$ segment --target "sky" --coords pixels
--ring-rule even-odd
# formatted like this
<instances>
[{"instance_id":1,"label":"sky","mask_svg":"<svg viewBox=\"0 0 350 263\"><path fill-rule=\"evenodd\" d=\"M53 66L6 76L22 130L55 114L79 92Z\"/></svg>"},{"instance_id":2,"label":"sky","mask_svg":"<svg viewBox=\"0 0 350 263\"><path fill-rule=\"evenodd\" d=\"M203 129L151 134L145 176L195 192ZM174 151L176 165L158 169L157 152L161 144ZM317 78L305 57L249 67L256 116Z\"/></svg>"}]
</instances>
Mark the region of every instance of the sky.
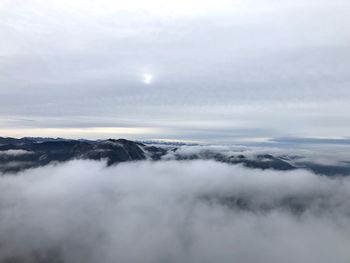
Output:
<instances>
[{"instance_id":1,"label":"sky","mask_svg":"<svg viewBox=\"0 0 350 263\"><path fill-rule=\"evenodd\" d=\"M123 138L149 140L175 140L201 142L228 142L263 141L269 138L304 137L337 139L347 138L350 133L350 15L350 2L346 0L247 0L243 1L145 0L114 1L108 0L0 0L0 136L44 136L78 138Z\"/></svg>"}]
</instances>

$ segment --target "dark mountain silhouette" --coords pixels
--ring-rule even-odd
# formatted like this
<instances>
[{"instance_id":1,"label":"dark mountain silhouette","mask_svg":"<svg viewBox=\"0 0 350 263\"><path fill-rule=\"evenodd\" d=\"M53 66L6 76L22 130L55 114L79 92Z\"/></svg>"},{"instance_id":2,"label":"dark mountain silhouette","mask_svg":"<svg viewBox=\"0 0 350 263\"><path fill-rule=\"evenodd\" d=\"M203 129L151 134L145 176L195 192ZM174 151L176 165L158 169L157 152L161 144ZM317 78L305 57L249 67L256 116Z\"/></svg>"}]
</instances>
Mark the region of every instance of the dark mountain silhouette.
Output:
<instances>
[{"instance_id":1,"label":"dark mountain silhouette","mask_svg":"<svg viewBox=\"0 0 350 263\"><path fill-rule=\"evenodd\" d=\"M147 160L157 161L169 153L174 160L213 160L234 165L239 164L249 168L259 169L292 170L301 168L311 170L316 173L330 176L339 175L346 175L350 174L350 163L345 163L341 166L323 165L311 162L291 162L289 160L298 159L298 156L276 156L269 154L258 154L254 156L247 156L242 153L235 155L231 155L223 154L208 150L189 155L185 155L180 151L181 147L177 144L173 145L167 144L163 146L160 144L151 144L131 141L123 139L113 139L92 141L88 140L71 140L59 138L23 138L19 139L13 138L4 138L0 137L0 172L5 173L15 173L25 169L38 167L47 165L51 163L63 162L75 159L100 160L105 160L108 166L116 164L121 162Z\"/></svg>"}]
</instances>

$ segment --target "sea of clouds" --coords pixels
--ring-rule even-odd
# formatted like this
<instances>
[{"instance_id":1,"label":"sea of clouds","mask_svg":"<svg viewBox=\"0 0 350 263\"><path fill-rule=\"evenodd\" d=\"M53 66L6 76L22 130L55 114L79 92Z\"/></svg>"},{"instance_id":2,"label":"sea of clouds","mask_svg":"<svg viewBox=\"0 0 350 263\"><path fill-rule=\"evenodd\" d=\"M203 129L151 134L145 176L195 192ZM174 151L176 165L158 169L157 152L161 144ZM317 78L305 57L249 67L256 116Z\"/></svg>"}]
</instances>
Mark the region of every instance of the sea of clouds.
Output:
<instances>
[{"instance_id":1,"label":"sea of clouds","mask_svg":"<svg viewBox=\"0 0 350 263\"><path fill-rule=\"evenodd\" d=\"M331 178L317 175L305 170L281 171L249 169L239 165L232 165L211 161L183 161L165 160L157 162L144 161L124 163L109 167L103 162L76 160L64 163L28 170L15 175L1 175L0 180L0 262L44 262L91 263L95 262L142 263L174 262L203 263L207 262L230 263L234 262L247 263L265 262L274 263L348 263L350 259L350 178L346 177Z\"/></svg>"}]
</instances>

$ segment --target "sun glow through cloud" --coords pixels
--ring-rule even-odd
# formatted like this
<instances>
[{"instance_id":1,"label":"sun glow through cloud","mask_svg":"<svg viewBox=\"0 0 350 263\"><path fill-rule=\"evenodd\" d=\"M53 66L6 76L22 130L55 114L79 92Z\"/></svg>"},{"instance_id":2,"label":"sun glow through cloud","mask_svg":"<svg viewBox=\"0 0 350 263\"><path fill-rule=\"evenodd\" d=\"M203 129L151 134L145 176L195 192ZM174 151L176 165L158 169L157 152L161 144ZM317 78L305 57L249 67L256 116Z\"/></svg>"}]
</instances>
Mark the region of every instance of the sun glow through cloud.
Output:
<instances>
[{"instance_id":1,"label":"sun glow through cloud","mask_svg":"<svg viewBox=\"0 0 350 263\"><path fill-rule=\"evenodd\" d=\"M146 84L151 84L153 82L153 78L154 78L152 74L144 74L143 77L143 82Z\"/></svg>"}]
</instances>

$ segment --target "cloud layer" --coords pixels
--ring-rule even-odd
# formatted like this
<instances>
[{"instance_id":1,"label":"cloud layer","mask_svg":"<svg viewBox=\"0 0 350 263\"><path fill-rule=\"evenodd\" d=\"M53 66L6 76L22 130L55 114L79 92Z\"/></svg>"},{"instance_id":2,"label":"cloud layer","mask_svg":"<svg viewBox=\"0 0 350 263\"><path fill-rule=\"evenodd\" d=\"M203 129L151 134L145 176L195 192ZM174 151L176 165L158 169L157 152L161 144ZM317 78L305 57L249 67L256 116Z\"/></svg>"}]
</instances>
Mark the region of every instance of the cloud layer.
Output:
<instances>
[{"instance_id":1,"label":"cloud layer","mask_svg":"<svg viewBox=\"0 0 350 263\"><path fill-rule=\"evenodd\" d=\"M0 0L0 32L2 39L0 46L0 134L7 136L36 136L87 137L92 138L111 137L114 131L106 128L155 128L153 133L143 135L141 131L135 136L127 131L122 135L128 138L214 140L231 141L239 137L250 137L312 136L329 137L345 136L349 134L349 57L350 35L348 30L350 3L345 0L288 0L281 2L270 0L252 1L161 1L157 0L143 1L91 1ZM152 85L145 85L142 80L145 73L155 76Z\"/></svg>"},{"instance_id":2,"label":"cloud layer","mask_svg":"<svg viewBox=\"0 0 350 263\"><path fill-rule=\"evenodd\" d=\"M68 163L29 170L16 176L1 176L0 181L0 261L23 262L131 262L264 262L347 263L349 258L350 232L349 216L350 179L346 177L333 179L319 176L303 170L284 172L256 170L209 161L171 161L126 163L107 168L103 162L73 161Z\"/></svg>"}]
</instances>

